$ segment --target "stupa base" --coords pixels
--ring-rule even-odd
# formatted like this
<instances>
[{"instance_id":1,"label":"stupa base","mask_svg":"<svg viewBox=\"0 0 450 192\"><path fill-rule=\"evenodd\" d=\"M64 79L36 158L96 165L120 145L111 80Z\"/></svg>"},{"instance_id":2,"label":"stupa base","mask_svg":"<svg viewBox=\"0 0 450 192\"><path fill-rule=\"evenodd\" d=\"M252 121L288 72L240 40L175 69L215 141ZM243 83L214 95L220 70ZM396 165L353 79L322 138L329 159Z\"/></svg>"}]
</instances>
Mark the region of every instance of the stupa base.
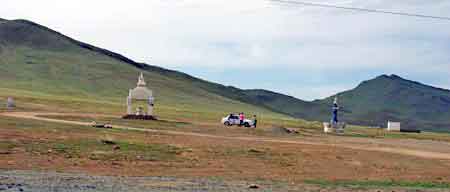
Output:
<instances>
[{"instance_id":1,"label":"stupa base","mask_svg":"<svg viewBox=\"0 0 450 192\"><path fill-rule=\"evenodd\" d=\"M150 115L126 115L122 117L123 119L134 120L156 120L158 119L154 116Z\"/></svg>"}]
</instances>

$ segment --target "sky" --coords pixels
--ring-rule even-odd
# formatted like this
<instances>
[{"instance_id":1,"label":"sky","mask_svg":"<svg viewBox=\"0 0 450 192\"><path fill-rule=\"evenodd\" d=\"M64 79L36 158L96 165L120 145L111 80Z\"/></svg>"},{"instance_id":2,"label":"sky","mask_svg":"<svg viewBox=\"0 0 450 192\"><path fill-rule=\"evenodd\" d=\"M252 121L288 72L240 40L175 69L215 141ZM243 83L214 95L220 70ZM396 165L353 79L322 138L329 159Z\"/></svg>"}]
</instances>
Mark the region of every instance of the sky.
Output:
<instances>
[{"instance_id":1,"label":"sky","mask_svg":"<svg viewBox=\"0 0 450 192\"><path fill-rule=\"evenodd\" d=\"M450 21L390 15L277 3L266 0L130 0L125 1L95 0L66 0L62 1L46 0L33 1L27 0L2 0L0 8L0 18L9 19L27 19L51 28L78 40L120 53L134 60L184 72L214 82L246 89L266 89L282 93L306 100L320 99L356 87L360 82L384 74L396 74L408 79L443 88L450 89ZM352 7L404 12L437 16L450 17L450 0L420 0L310 0L309 2Z\"/></svg>"}]
</instances>

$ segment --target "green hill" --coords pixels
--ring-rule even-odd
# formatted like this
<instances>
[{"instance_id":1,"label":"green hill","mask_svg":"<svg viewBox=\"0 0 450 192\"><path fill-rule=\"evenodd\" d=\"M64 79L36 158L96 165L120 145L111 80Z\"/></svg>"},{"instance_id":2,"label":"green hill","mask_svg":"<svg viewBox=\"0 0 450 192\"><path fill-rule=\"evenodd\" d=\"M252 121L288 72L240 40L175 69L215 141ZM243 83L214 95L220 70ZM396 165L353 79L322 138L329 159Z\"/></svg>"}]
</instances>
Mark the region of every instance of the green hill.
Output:
<instances>
[{"instance_id":1,"label":"green hill","mask_svg":"<svg viewBox=\"0 0 450 192\"><path fill-rule=\"evenodd\" d=\"M338 96L340 105L344 106L341 119L352 124L387 127L387 121L401 121L405 129L418 129L436 131L450 132L450 91L443 89L425 85L420 83L404 79L395 75L383 75L374 79L363 82L354 89L340 93L322 100L318 100L311 102L307 102L291 97L271 92L260 90L249 91L247 92L253 99L262 103L261 105L278 112L290 115L294 117L317 121L329 121L331 118L331 105L335 97Z\"/></svg>"},{"instance_id":2,"label":"green hill","mask_svg":"<svg viewBox=\"0 0 450 192\"><path fill-rule=\"evenodd\" d=\"M387 121L398 121L402 122L405 128L416 129L421 129L439 131L450 131L450 91L443 89L425 85L420 83L404 79L395 75L383 75L373 79L362 83L354 89L337 94L345 108L344 117L347 121L357 124L380 126L385 126ZM316 102L322 104L330 103L335 96Z\"/></svg>"},{"instance_id":3,"label":"green hill","mask_svg":"<svg viewBox=\"0 0 450 192\"><path fill-rule=\"evenodd\" d=\"M129 89L135 87L139 72L144 72L148 86L154 90L158 109L195 111L208 113L221 114L238 111L261 114L266 114L276 117L287 117L264 108L255 106L236 99L240 97L240 90L208 82L179 72L168 70L158 67L135 62L123 56L70 38L48 28L26 20L1 20L0 25L0 84L1 92L0 97L5 97L10 95L18 97L27 97L39 102L37 95L45 95L54 100L60 97L69 97L74 103L91 101L96 102L108 102L123 105ZM118 111L123 106L117 106Z\"/></svg>"}]
</instances>

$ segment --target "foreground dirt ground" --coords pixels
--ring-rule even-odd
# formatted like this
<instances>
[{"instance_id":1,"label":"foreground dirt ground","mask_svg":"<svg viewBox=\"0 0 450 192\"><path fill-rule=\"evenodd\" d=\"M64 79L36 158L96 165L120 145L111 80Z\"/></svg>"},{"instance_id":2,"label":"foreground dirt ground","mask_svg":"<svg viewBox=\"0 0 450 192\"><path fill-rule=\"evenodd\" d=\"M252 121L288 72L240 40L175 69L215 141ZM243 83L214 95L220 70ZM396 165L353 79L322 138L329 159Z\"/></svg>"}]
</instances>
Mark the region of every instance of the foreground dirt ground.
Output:
<instances>
[{"instance_id":1,"label":"foreground dirt ground","mask_svg":"<svg viewBox=\"0 0 450 192\"><path fill-rule=\"evenodd\" d=\"M290 185L303 184L306 180L315 181L325 180L330 181L346 180L351 181L400 181L446 183L450 183L450 144L445 141L406 139L381 139L333 136L322 136L298 137L274 135L256 135L236 129L230 129L225 132L213 133L215 132L200 133L188 128L183 131L176 129L161 130L150 127L138 128L126 126L115 126L115 130L99 130L90 128L86 122L42 117L61 114L35 113L23 113L2 113L3 117L12 118L10 122L0 127L0 141L9 142L12 147L4 147L0 153L0 169L9 170L29 170L42 171L77 172L101 176L167 176L179 178L217 178L233 181L274 181L286 183ZM151 154L149 158L133 151L127 151L130 145L154 146L167 145L178 150ZM116 141L125 142L127 144L107 145L96 141L106 136ZM69 148L77 148L77 141L95 141L93 145L86 145L93 150L81 148L75 151ZM223 129L219 126L207 123L201 124L193 123L193 127L204 127ZM27 120L29 124L20 125L20 119ZM62 114L68 116L82 116L87 114ZM310 191L320 191L320 188L311 187ZM123 158L113 158L120 154ZM34 129L26 128L33 125Z\"/></svg>"}]
</instances>

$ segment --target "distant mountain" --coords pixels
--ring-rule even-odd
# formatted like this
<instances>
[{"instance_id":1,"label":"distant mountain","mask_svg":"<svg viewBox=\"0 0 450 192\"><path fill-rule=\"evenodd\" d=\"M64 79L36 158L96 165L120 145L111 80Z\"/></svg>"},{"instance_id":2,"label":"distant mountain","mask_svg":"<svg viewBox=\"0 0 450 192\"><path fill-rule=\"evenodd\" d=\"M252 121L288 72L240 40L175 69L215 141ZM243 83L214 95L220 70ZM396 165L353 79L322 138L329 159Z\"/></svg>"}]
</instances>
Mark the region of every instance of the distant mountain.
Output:
<instances>
[{"instance_id":1,"label":"distant mountain","mask_svg":"<svg viewBox=\"0 0 450 192\"><path fill-rule=\"evenodd\" d=\"M363 82L354 89L337 94L338 97L344 107L345 111L343 115L346 120L353 123L358 124L380 126L386 126L386 122L390 120L402 122L405 128L441 131L450 131L450 91L445 89L438 88L422 84L417 82L404 79L396 75L383 75L374 79ZM331 103L335 95L326 99L314 103L323 104Z\"/></svg>"},{"instance_id":2,"label":"distant mountain","mask_svg":"<svg viewBox=\"0 0 450 192\"><path fill-rule=\"evenodd\" d=\"M445 89L438 88L426 85L416 82L404 79L396 75L382 75L374 79L363 82L354 89L337 94L322 100L316 100L312 102L307 102L279 94L265 91L249 91L248 94L263 103L267 107L276 111L307 120L328 121L331 119L331 106L334 99L337 96L342 107L341 119L352 124L374 126L387 126L387 121L401 121L405 129L417 129L450 132L450 91Z\"/></svg>"}]
</instances>

